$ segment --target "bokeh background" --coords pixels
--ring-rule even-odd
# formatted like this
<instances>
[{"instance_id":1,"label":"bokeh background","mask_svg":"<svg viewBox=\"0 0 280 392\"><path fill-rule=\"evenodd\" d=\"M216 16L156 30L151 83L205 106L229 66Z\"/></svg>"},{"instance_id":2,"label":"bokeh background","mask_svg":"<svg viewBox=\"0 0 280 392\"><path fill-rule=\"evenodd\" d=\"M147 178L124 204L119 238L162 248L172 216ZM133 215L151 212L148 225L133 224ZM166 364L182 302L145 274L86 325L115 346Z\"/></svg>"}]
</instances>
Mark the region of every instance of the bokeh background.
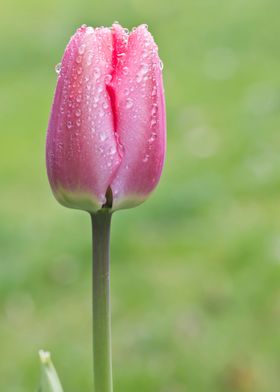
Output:
<instances>
[{"instance_id":1,"label":"bokeh background","mask_svg":"<svg viewBox=\"0 0 280 392\"><path fill-rule=\"evenodd\" d=\"M116 392L275 392L280 390L280 121L279 22L280 4L278 0L171 0L107 0L101 1L67 0L11 0L2 4L0 19L0 113L1 135L0 154L0 390L7 392L34 392L41 375L37 352L41 347L50 350L66 391L92 392L91 321L91 257L90 220L87 214L61 207L53 198L47 181L44 158L45 134L56 78L54 67L59 61L70 36L80 24L111 25L115 19L128 28L146 22L158 43L163 62L168 117L168 154L161 183L151 198L139 208L115 213L112 229L112 263L111 267L114 383Z\"/></svg>"}]
</instances>

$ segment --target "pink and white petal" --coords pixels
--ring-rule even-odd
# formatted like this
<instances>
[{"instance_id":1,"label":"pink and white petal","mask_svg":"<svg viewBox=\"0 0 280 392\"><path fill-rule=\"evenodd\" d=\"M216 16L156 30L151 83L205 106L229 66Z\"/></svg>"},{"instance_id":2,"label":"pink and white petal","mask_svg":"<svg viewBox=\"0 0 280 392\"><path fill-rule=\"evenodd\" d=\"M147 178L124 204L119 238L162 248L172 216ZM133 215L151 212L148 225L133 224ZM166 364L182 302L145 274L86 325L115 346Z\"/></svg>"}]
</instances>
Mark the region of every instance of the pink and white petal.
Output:
<instances>
[{"instance_id":1,"label":"pink and white petal","mask_svg":"<svg viewBox=\"0 0 280 392\"><path fill-rule=\"evenodd\" d=\"M165 155L166 132L164 96L162 78L161 63L154 39L143 24L133 31L129 37L126 50L122 60L122 66L116 68L116 74L113 82L116 96L117 132L124 149L124 153L122 161L111 186L113 193L113 209L131 207L142 202L158 183L161 173ZM120 41L124 32L113 27L113 35Z\"/></svg>"},{"instance_id":2,"label":"pink and white petal","mask_svg":"<svg viewBox=\"0 0 280 392\"><path fill-rule=\"evenodd\" d=\"M110 98L107 91L106 84L112 72L112 57L113 47L111 30L104 28L95 30L91 28L81 27L72 38L67 47L63 58L52 110L47 137L47 165L49 178L54 194L61 203L73 208L80 208L92 211L98 210L106 201L105 194L120 163L120 158L116 147Z\"/></svg>"}]
</instances>

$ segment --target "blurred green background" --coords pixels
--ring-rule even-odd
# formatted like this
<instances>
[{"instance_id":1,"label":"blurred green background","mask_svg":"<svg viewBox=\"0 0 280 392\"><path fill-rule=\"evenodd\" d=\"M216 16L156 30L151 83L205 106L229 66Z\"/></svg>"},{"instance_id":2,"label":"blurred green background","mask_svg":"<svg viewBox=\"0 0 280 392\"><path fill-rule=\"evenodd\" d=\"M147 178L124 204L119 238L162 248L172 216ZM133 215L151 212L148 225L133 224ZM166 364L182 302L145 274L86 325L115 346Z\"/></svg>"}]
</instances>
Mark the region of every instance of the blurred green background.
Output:
<instances>
[{"instance_id":1,"label":"blurred green background","mask_svg":"<svg viewBox=\"0 0 280 392\"><path fill-rule=\"evenodd\" d=\"M142 207L116 213L113 218L111 279L114 383L116 392L275 392L280 390L280 143L279 0L173 0L169 2L158 0L114 0L99 2L82 0L34 1L11 0L2 4L0 20L1 69L0 108L1 113L0 174L1 182L0 229L0 390L7 392L33 392L39 380L40 369L36 352L41 348L50 349L66 392L88 392L92 390L91 322L91 263L90 220L87 214L63 208L54 200L47 181L44 158L45 134L56 78L54 67L59 61L70 36L80 24L111 25L115 19L128 28L146 22L158 43L164 66L168 127L168 154L161 183L151 198Z\"/></svg>"}]
</instances>

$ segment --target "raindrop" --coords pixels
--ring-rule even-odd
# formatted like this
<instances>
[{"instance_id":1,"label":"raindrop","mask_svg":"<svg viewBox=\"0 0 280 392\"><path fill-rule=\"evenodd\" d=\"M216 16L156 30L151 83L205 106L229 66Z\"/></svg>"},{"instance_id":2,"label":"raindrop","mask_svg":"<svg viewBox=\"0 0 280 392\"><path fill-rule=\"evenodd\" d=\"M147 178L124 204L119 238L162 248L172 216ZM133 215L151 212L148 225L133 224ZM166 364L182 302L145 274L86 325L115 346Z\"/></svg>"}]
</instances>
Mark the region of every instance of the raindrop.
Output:
<instances>
[{"instance_id":1,"label":"raindrop","mask_svg":"<svg viewBox=\"0 0 280 392\"><path fill-rule=\"evenodd\" d=\"M81 55L80 57L79 55L76 59L76 63L79 63L77 64L81 63L82 59Z\"/></svg>"},{"instance_id":2,"label":"raindrop","mask_svg":"<svg viewBox=\"0 0 280 392\"><path fill-rule=\"evenodd\" d=\"M116 149L115 146L112 146L109 151L109 154L112 155L116 153Z\"/></svg>"},{"instance_id":3,"label":"raindrop","mask_svg":"<svg viewBox=\"0 0 280 392\"><path fill-rule=\"evenodd\" d=\"M154 116L157 114L158 108L157 104L153 104L153 109L152 107L151 115Z\"/></svg>"},{"instance_id":4,"label":"raindrop","mask_svg":"<svg viewBox=\"0 0 280 392\"><path fill-rule=\"evenodd\" d=\"M112 75L111 74L107 74L107 76L106 74L104 80L105 84L109 84L112 79Z\"/></svg>"},{"instance_id":5,"label":"raindrop","mask_svg":"<svg viewBox=\"0 0 280 392\"><path fill-rule=\"evenodd\" d=\"M80 65L77 69L78 76L79 75L82 73L82 68Z\"/></svg>"},{"instance_id":6,"label":"raindrop","mask_svg":"<svg viewBox=\"0 0 280 392\"><path fill-rule=\"evenodd\" d=\"M100 141L103 142L107 139L107 137L106 133L102 132L100 134Z\"/></svg>"},{"instance_id":7,"label":"raindrop","mask_svg":"<svg viewBox=\"0 0 280 392\"><path fill-rule=\"evenodd\" d=\"M145 163L147 163L149 158L149 156L150 155L146 154L142 161Z\"/></svg>"},{"instance_id":8,"label":"raindrop","mask_svg":"<svg viewBox=\"0 0 280 392\"><path fill-rule=\"evenodd\" d=\"M152 92L153 93L150 95L155 96L157 95L157 90L156 86L154 86Z\"/></svg>"},{"instance_id":9,"label":"raindrop","mask_svg":"<svg viewBox=\"0 0 280 392\"><path fill-rule=\"evenodd\" d=\"M81 119L79 117L76 121L76 125L79 127L81 123Z\"/></svg>"},{"instance_id":10,"label":"raindrop","mask_svg":"<svg viewBox=\"0 0 280 392\"><path fill-rule=\"evenodd\" d=\"M142 81L142 74L141 73L137 73L136 78L136 82L139 83Z\"/></svg>"},{"instance_id":11,"label":"raindrop","mask_svg":"<svg viewBox=\"0 0 280 392\"><path fill-rule=\"evenodd\" d=\"M127 88L124 89L124 93L127 97L129 94L129 89Z\"/></svg>"},{"instance_id":12,"label":"raindrop","mask_svg":"<svg viewBox=\"0 0 280 392\"><path fill-rule=\"evenodd\" d=\"M79 102L77 103L81 102L82 97L81 97L80 93L78 96L77 94L76 101L77 102Z\"/></svg>"},{"instance_id":13,"label":"raindrop","mask_svg":"<svg viewBox=\"0 0 280 392\"><path fill-rule=\"evenodd\" d=\"M153 143L157 137L157 133L153 132L152 132L151 136L148 141L149 143Z\"/></svg>"},{"instance_id":14,"label":"raindrop","mask_svg":"<svg viewBox=\"0 0 280 392\"><path fill-rule=\"evenodd\" d=\"M85 52L85 48L86 46L87 45L83 44L79 47L78 51L80 55L81 53L81 55Z\"/></svg>"},{"instance_id":15,"label":"raindrop","mask_svg":"<svg viewBox=\"0 0 280 392\"><path fill-rule=\"evenodd\" d=\"M142 65L141 63L141 69L140 70L143 75L147 73L148 72L148 68L147 64L143 63Z\"/></svg>"},{"instance_id":16,"label":"raindrop","mask_svg":"<svg viewBox=\"0 0 280 392\"><path fill-rule=\"evenodd\" d=\"M88 54L86 63L88 66L92 64L93 55L92 51L89 51Z\"/></svg>"},{"instance_id":17,"label":"raindrop","mask_svg":"<svg viewBox=\"0 0 280 392\"><path fill-rule=\"evenodd\" d=\"M131 98L127 98L126 101L126 108L128 109L132 108L133 104L133 100Z\"/></svg>"},{"instance_id":18,"label":"raindrop","mask_svg":"<svg viewBox=\"0 0 280 392\"><path fill-rule=\"evenodd\" d=\"M123 73L124 75L128 75L128 71L129 71L128 67L124 67L123 69Z\"/></svg>"},{"instance_id":19,"label":"raindrop","mask_svg":"<svg viewBox=\"0 0 280 392\"><path fill-rule=\"evenodd\" d=\"M93 71L94 72L94 76L96 77L97 80L100 76L100 69L97 67L95 67Z\"/></svg>"},{"instance_id":20,"label":"raindrop","mask_svg":"<svg viewBox=\"0 0 280 392\"><path fill-rule=\"evenodd\" d=\"M151 121L151 126L152 128L155 127L156 123L157 125L157 121L154 117Z\"/></svg>"},{"instance_id":21,"label":"raindrop","mask_svg":"<svg viewBox=\"0 0 280 392\"><path fill-rule=\"evenodd\" d=\"M61 63L58 63L55 67L55 72L59 75L61 71Z\"/></svg>"},{"instance_id":22,"label":"raindrop","mask_svg":"<svg viewBox=\"0 0 280 392\"><path fill-rule=\"evenodd\" d=\"M163 70L164 66L163 62L162 61L161 59L159 62L160 69Z\"/></svg>"},{"instance_id":23,"label":"raindrop","mask_svg":"<svg viewBox=\"0 0 280 392\"><path fill-rule=\"evenodd\" d=\"M70 120L68 121L67 122L67 128L70 129L71 129L73 125L71 120Z\"/></svg>"},{"instance_id":24,"label":"raindrop","mask_svg":"<svg viewBox=\"0 0 280 392\"><path fill-rule=\"evenodd\" d=\"M103 105L102 105L105 110L108 109L109 106L107 102L104 102Z\"/></svg>"},{"instance_id":25,"label":"raindrop","mask_svg":"<svg viewBox=\"0 0 280 392\"><path fill-rule=\"evenodd\" d=\"M81 110L78 108L75 113L78 118L81 114Z\"/></svg>"}]
</instances>

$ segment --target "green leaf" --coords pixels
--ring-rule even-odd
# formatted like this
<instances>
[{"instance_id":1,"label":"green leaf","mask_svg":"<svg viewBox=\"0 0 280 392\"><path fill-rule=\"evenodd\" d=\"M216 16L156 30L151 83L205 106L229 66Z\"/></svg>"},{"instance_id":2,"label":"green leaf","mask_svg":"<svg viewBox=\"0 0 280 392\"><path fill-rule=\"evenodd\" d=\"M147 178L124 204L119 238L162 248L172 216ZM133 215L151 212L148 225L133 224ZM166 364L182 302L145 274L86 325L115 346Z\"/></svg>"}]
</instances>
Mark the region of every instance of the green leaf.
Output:
<instances>
[{"instance_id":1,"label":"green leaf","mask_svg":"<svg viewBox=\"0 0 280 392\"><path fill-rule=\"evenodd\" d=\"M63 392L63 389L54 366L51 360L51 356L49 352L41 350L40 349L39 354L40 359L42 366L42 377L41 384L39 388L38 392Z\"/></svg>"}]
</instances>

